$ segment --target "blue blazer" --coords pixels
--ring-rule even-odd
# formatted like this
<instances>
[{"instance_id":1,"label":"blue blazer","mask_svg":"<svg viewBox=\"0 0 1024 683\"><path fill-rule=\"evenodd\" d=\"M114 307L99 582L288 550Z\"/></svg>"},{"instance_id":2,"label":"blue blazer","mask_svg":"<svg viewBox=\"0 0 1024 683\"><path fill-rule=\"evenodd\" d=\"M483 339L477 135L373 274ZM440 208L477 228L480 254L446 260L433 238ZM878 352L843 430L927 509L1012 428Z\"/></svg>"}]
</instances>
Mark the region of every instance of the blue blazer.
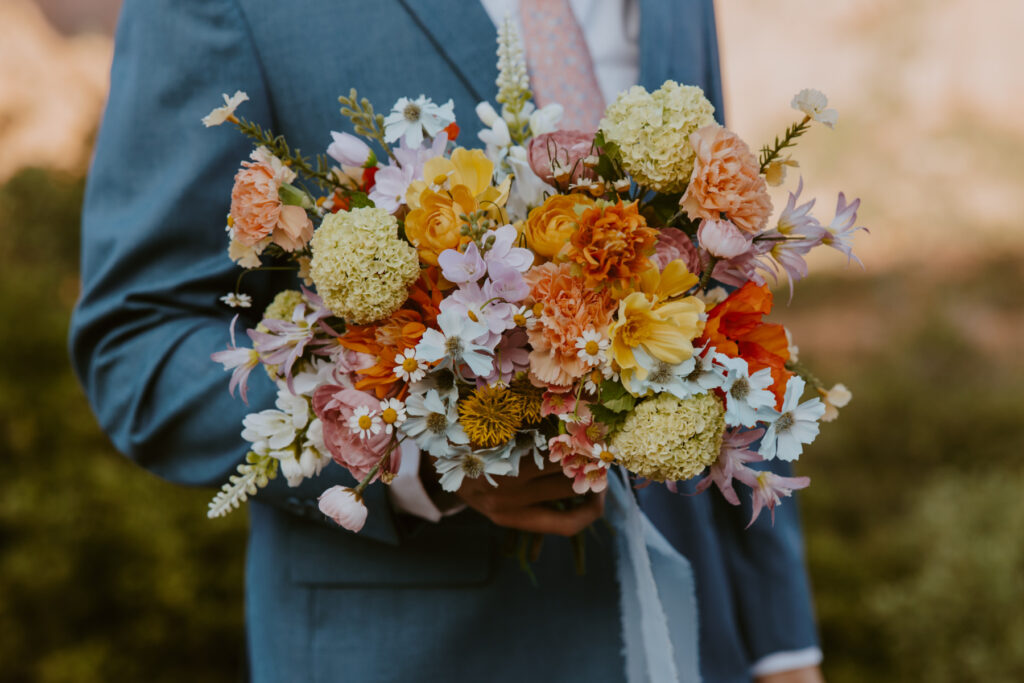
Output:
<instances>
[{"instance_id":1,"label":"blue blazer","mask_svg":"<svg viewBox=\"0 0 1024 683\"><path fill-rule=\"evenodd\" d=\"M217 485L231 472L246 450L239 435L242 416L273 404L273 386L254 372L247 406L227 394L227 377L208 357L227 345L230 313L216 298L232 289L238 272L228 259L223 228L234 171L249 152L249 143L231 129L203 129L199 120L227 93L243 89L251 96L243 115L271 127L308 153L324 150L329 131L347 128L335 97L355 87L383 111L400 96L427 95L440 102L453 97L466 144L475 144L475 103L495 96L495 30L478 1L434 0L127 0L117 34L110 95L89 179L83 219L82 292L70 329L72 358L98 419L119 450L163 478L186 485ZM318 479L291 490L280 477L251 504L245 613L253 681L623 681L618 601L610 539L600 529L589 542L587 576L574 576L570 550L564 539L548 538L536 569L540 588L534 588L512 560L503 557L504 532L470 511L431 525L393 513L382 485L370 488L371 520L358 537L325 522L315 506L317 493L348 478L332 466ZM701 668L706 681L747 681L750 662L773 652L814 646L815 636L795 508L788 500L773 528L762 522L744 532L747 512L732 509L711 493L697 497L675 496L651 486L639 498L665 536L694 563L700 608ZM702 86L722 111L712 0L641 0L641 81L652 89L668 78ZM289 285L278 272L248 275L243 286L260 312L277 288Z\"/></svg>"}]
</instances>

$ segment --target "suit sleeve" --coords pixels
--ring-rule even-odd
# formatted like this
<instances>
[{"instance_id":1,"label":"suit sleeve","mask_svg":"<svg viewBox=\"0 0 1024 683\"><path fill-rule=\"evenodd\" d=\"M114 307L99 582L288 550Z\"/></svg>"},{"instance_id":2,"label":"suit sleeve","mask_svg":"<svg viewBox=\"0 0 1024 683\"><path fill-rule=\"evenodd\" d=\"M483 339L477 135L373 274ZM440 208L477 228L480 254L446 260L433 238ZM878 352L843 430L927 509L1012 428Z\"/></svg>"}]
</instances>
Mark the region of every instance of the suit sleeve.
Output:
<instances>
[{"instance_id":1,"label":"suit sleeve","mask_svg":"<svg viewBox=\"0 0 1024 683\"><path fill-rule=\"evenodd\" d=\"M110 93L88 181L82 224L82 293L71 322L70 345L72 361L99 421L119 451L163 478L186 485L215 485L224 481L248 450L240 435L243 415L273 406L275 387L257 370L251 376L248 406L227 393L227 374L209 358L211 353L227 347L232 311L219 303L217 297L233 289L239 270L227 257L225 227L233 175L252 147L241 134L226 127L205 129L199 119L223 102L221 94L243 89L251 98L242 111L246 117L273 126L273 104L246 21L234 0L128 0L123 8L117 34ZM319 478L290 490L280 476L256 498L316 518L316 495L334 483L352 483L341 467L329 466ZM397 543L394 520L382 485L368 489L369 521L361 534ZM257 312L270 300L273 282L267 272L247 275L242 289L253 296Z\"/></svg>"}]
</instances>

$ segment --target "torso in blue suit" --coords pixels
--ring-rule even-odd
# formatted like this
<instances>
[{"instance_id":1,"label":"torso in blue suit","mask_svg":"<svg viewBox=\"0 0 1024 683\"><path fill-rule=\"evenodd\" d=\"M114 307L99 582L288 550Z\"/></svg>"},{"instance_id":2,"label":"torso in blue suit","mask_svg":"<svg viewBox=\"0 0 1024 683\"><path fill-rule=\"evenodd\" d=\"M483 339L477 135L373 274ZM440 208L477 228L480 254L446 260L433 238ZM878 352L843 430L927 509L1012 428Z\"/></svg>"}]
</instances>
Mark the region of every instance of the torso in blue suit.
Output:
<instances>
[{"instance_id":1,"label":"torso in blue suit","mask_svg":"<svg viewBox=\"0 0 1024 683\"><path fill-rule=\"evenodd\" d=\"M254 375L248 407L228 396L226 378L208 355L226 346L229 314L216 300L232 288L237 272L226 256L223 228L233 173L248 153L248 141L226 129L205 130L198 121L227 93L241 88L251 96L243 115L270 126L309 153L326 147L328 131L346 128L335 97L353 87L383 110L399 97L424 94L439 102L453 97L468 144L474 140L474 104L495 94L495 30L478 1L430 0L127 0L118 32L110 98L89 180L83 227L83 293L72 323L72 357L97 415L119 449L160 476L189 485L221 482L245 452L238 430L244 413L273 404L271 384ZM381 486L370 488L371 520L359 537L324 523L316 508L315 495L345 477L332 467L318 479L291 490L278 479L252 503L246 602L251 673L253 681L623 681L622 643L611 543L603 530L589 542L587 576L575 576L568 544L550 538L536 567L539 589L502 552L503 532L470 511L431 525L392 514ZM793 504L783 507L773 530L763 523L743 532L744 517L708 494L691 499L652 487L641 493L641 502L671 542L694 562L700 607L701 668L706 681L746 681L750 662L770 652L803 648L815 643ZM641 79L649 89L669 78L702 86L722 111L711 0L644 0L641 4ZM282 282L271 272L244 281L258 312Z\"/></svg>"}]
</instances>

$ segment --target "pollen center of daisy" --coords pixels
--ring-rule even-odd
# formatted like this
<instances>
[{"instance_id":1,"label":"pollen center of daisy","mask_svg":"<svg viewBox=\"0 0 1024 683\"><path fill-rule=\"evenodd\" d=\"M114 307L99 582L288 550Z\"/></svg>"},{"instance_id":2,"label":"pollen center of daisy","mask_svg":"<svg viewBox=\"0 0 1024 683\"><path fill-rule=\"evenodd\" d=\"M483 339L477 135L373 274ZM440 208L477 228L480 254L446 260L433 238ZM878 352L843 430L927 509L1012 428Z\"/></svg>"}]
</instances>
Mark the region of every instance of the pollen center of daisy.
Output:
<instances>
[{"instance_id":1,"label":"pollen center of daisy","mask_svg":"<svg viewBox=\"0 0 1024 683\"><path fill-rule=\"evenodd\" d=\"M478 478L484 471L484 463L482 459L473 454L469 454L464 459L462 463L462 468L467 477L474 478Z\"/></svg>"},{"instance_id":2,"label":"pollen center of daisy","mask_svg":"<svg viewBox=\"0 0 1024 683\"><path fill-rule=\"evenodd\" d=\"M402 363L403 370L410 373L414 371L419 367L417 359L407 357Z\"/></svg>"},{"instance_id":3,"label":"pollen center of daisy","mask_svg":"<svg viewBox=\"0 0 1024 683\"><path fill-rule=\"evenodd\" d=\"M522 314L518 313L513 316L513 321L517 326L521 327L525 327L527 322L526 317Z\"/></svg>"},{"instance_id":4,"label":"pollen center of daisy","mask_svg":"<svg viewBox=\"0 0 1024 683\"><path fill-rule=\"evenodd\" d=\"M747 398L750 393L750 388L749 381L745 378L739 378L733 385L730 390L730 395L734 398L741 401Z\"/></svg>"},{"instance_id":5,"label":"pollen center of daisy","mask_svg":"<svg viewBox=\"0 0 1024 683\"><path fill-rule=\"evenodd\" d=\"M448 338L445 343L445 354L453 358L461 356L462 350L462 343L460 338L454 336Z\"/></svg>"},{"instance_id":6,"label":"pollen center of daisy","mask_svg":"<svg viewBox=\"0 0 1024 683\"><path fill-rule=\"evenodd\" d=\"M795 422L791 412L785 412L777 420L775 424L776 432L786 431L792 428Z\"/></svg>"},{"instance_id":7,"label":"pollen center of daisy","mask_svg":"<svg viewBox=\"0 0 1024 683\"><path fill-rule=\"evenodd\" d=\"M442 413L430 413L426 418L426 426L429 431L435 434L444 434L448 426L447 416Z\"/></svg>"},{"instance_id":8,"label":"pollen center of daisy","mask_svg":"<svg viewBox=\"0 0 1024 683\"><path fill-rule=\"evenodd\" d=\"M598 342L591 340L586 342L584 349L588 355L596 355L600 349Z\"/></svg>"},{"instance_id":9,"label":"pollen center of daisy","mask_svg":"<svg viewBox=\"0 0 1024 683\"><path fill-rule=\"evenodd\" d=\"M544 307L542 303L538 302L534 304L532 311L533 310L534 315L539 317L542 313Z\"/></svg>"},{"instance_id":10,"label":"pollen center of daisy","mask_svg":"<svg viewBox=\"0 0 1024 683\"><path fill-rule=\"evenodd\" d=\"M367 430L371 428L373 423L371 417L367 415L363 415L359 417L358 424L361 430Z\"/></svg>"},{"instance_id":11,"label":"pollen center of daisy","mask_svg":"<svg viewBox=\"0 0 1024 683\"><path fill-rule=\"evenodd\" d=\"M389 407L382 412L381 417L383 421L387 424L392 424L398 419L398 415L397 411L393 408Z\"/></svg>"},{"instance_id":12,"label":"pollen center of daisy","mask_svg":"<svg viewBox=\"0 0 1024 683\"><path fill-rule=\"evenodd\" d=\"M600 454L600 460L606 463L610 463L614 461L615 457L610 451L606 450L602 450Z\"/></svg>"},{"instance_id":13,"label":"pollen center of daisy","mask_svg":"<svg viewBox=\"0 0 1024 683\"><path fill-rule=\"evenodd\" d=\"M403 116L408 122L415 123L419 121L421 116L421 110L419 106L410 102L403 110Z\"/></svg>"},{"instance_id":14,"label":"pollen center of daisy","mask_svg":"<svg viewBox=\"0 0 1024 683\"><path fill-rule=\"evenodd\" d=\"M650 381L657 384L663 384L671 378L672 374L671 370L672 366L660 360L657 366L650 376Z\"/></svg>"}]
</instances>

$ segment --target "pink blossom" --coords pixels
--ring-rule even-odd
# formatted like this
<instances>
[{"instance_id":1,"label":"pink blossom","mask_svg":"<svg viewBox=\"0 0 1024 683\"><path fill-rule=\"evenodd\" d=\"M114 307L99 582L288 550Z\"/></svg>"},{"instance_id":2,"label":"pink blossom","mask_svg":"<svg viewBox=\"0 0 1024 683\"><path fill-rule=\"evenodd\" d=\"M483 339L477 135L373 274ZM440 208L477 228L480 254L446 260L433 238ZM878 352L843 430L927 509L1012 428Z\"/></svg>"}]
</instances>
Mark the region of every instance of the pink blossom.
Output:
<instances>
[{"instance_id":1,"label":"pink blossom","mask_svg":"<svg viewBox=\"0 0 1024 683\"><path fill-rule=\"evenodd\" d=\"M543 394L541 412L541 416L556 415L560 416L573 413L577 408L579 402L576 395L572 390L571 386L566 387L549 387L547 391Z\"/></svg>"},{"instance_id":2,"label":"pink blossom","mask_svg":"<svg viewBox=\"0 0 1024 683\"><path fill-rule=\"evenodd\" d=\"M349 428L349 421L356 409L363 407L376 411L381 404L375 395L337 385L321 385L313 394L313 408L323 425L324 442L336 462L346 468L358 481L367 476L386 451L392 437L383 431L368 438L362 438ZM399 451L396 449L390 460L389 470L397 472Z\"/></svg>"},{"instance_id":3,"label":"pink blossom","mask_svg":"<svg viewBox=\"0 0 1024 683\"><path fill-rule=\"evenodd\" d=\"M733 486L733 479L742 470L747 470L746 463L762 461L762 456L756 451L749 450L749 445L764 435L764 428L751 430L732 429L727 431L723 439L722 449L718 459L710 468L708 476L698 482L695 491L700 494L714 483L728 502L739 506L740 502Z\"/></svg>"},{"instance_id":4,"label":"pink blossom","mask_svg":"<svg viewBox=\"0 0 1024 683\"><path fill-rule=\"evenodd\" d=\"M664 228L658 231L658 239L655 249L655 253L651 260L659 270L664 270L668 263L678 259L683 260L690 272L696 274L700 274L702 270L699 254L689 235L677 228Z\"/></svg>"},{"instance_id":5,"label":"pink blossom","mask_svg":"<svg viewBox=\"0 0 1024 683\"><path fill-rule=\"evenodd\" d=\"M756 471L745 467L736 472L736 478L749 486L753 489L753 513L748 528L756 521L762 509L767 507L771 514L774 525L774 508L781 503L781 497L789 497L794 490L799 490L807 487L810 483L810 477L784 477L769 471Z\"/></svg>"},{"instance_id":6,"label":"pink blossom","mask_svg":"<svg viewBox=\"0 0 1024 683\"><path fill-rule=\"evenodd\" d=\"M549 439L549 458L551 462L561 464L565 476L573 479L573 491L580 495L589 491L602 492L607 486L607 464L593 454L595 443L601 443L607 432L606 426L601 424L570 423L567 427L567 433Z\"/></svg>"},{"instance_id":7,"label":"pink blossom","mask_svg":"<svg viewBox=\"0 0 1024 683\"><path fill-rule=\"evenodd\" d=\"M844 193L840 191L837 204L836 214L830 225L825 228L827 235L823 238L822 243L832 247L843 253L863 267L862 263L852 252L852 239L857 231L863 230L868 231L864 226L855 227L860 198L847 205Z\"/></svg>"},{"instance_id":8,"label":"pink blossom","mask_svg":"<svg viewBox=\"0 0 1024 683\"><path fill-rule=\"evenodd\" d=\"M368 145L357 137L348 133L331 131L332 142L327 149L328 155L344 166L351 166L362 167L370 158L372 151Z\"/></svg>"},{"instance_id":9,"label":"pink blossom","mask_svg":"<svg viewBox=\"0 0 1024 683\"><path fill-rule=\"evenodd\" d=\"M229 383L229 394L233 396L235 388L239 386L241 399L247 404L247 381L251 372L260 362L260 355L255 349L235 346L235 325L239 316L237 314L232 320L230 328L230 343L228 349L211 354L211 359L223 365L225 370L231 370L232 374Z\"/></svg>"},{"instance_id":10,"label":"pink blossom","mask_svg":"<svg viewBox=\"0 0 1024 683\"><path fill-rule=\"evenodd\" d=\"M564 130L539 135L533 138L528 145L529 163L535 174L545 182L553 185L557 173L559 180L564 180L563 173L573 183L578 183L582 180L593 180L595 177L592 171L583 164L583 159L592 154L594 135L580 130Z\"/></svg>"},{"instance_id":11,"label":"pink blossom","mask_svg":"<svg viewBox=\"0 0 1024 683\"><path fill-rule=\"evenodd\" d=\"M475 242L470 242L462 253L455 249L445 249L438 257L438 263L442 270L442 274L450 283L461 284L475 282L485 275L487 270L486 264Z\"/></svg>"},{"instance_id":12,"label":"pink blossom","mask_svg":"<svg viewBox=\"0 0 1024 683\"><path fill-rule=\"evenodd\" d=\"M318 499L320 511L332 519L339 525L354 532L360 531L363 527L368 515L368 510L362 500L360 495L350 488L336 485L324 492Z\"/></svg>"},{"instance_id":13,"label":"pink blossom","mask_svg":"<svg viewBox=\"0 0 1024 683\"><path fill-rule=\"evenodd\" d=\"M698 241L701 247L717 258L730 259L740 256L750 251L752 247L752 236L736 227L733 223L727 220L705 219L701 223L697 233Z\"/></svg>"},{"instance_id":14,"label":"pink blossom","mask_svg":"<svg viewBox=\"0 0 1024 683\"><path fill-rule=\"evenodd\" d=\"M504 333L495 350L494 370L485 378L477 378L478 385L489 385L499 381L507 383L518 373L529 369L529 352L526 331L522 328L516 327Z\"/></svg>"}]
</instances>

